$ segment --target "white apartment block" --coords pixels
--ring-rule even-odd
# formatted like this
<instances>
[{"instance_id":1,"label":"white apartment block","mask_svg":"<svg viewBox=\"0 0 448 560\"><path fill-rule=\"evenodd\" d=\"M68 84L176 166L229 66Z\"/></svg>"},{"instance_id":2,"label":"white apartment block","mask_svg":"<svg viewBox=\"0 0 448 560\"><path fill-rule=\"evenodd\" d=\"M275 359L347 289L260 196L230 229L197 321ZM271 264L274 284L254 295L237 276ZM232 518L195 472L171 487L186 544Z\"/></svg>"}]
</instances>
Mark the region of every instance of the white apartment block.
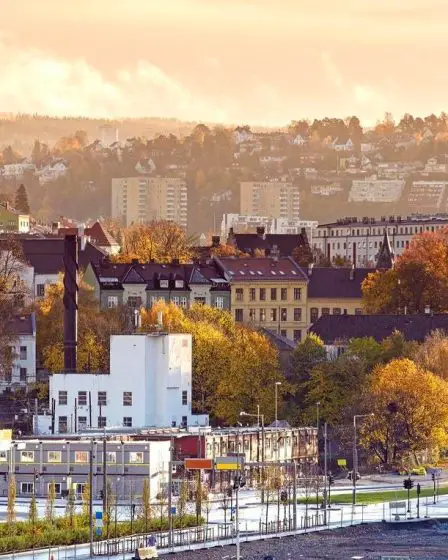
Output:
<instances>
[{"instance_id":1,"label":"white apartment block","mask_svg":"<svg viewBox=\"0 0 448 560\"><path fill-rule=\"evenodd\" d=\"M422 211L422 209L436 211L440 209L446 190L448 182L438 181L414 181L411 186L409 191L408 200L409 205L413 207L418 211Z\"/></svg>"},{"instance_id":2,"label":"white apartment block","mask_svg":"<svg viewBox=\"0 0 448 560\"><path fill-rule=\"evenodd\" d=\"M49 391L50 403L55 409L55 433L74 433L86 428L130 428L208 425L208 415L193 416L191 411L192 395L192 338L190 334L170 334L158 332L144 335L111 335L110 366L110 373L57 373L50 376Z\"/></svg>"},{"instance_id":3,"label":"white apartment block","mask_svg":"<svg viewBox=\"0 0 448 560\"><path fill-rule=\"evenodd\" d=\"M380 180L375 177L372 177L367 179L353 181L348 200L350 202L368 202L381 203L394 202L400 199L405 185L405 180Z\"/></svg>"},{"instance_id":4,"label":"white apartment block","mask_svg":"<svg viewBox=\"0 0 448 560\"><path fill-rule=\"evenodd\" d=\"M372 218L343 218L334 223L318 225L317 231L312 243L312 247L319 251L332 261L337 257L344 257L358 267L370 267L375 266L376 258L384 235L384 231L387 230L393 252L397 256L401 255L409 246L414 235L425 232L433 232L448 226L448 215L440 216L424 216L414 215L406 218L398 216L383 217L379 220Z\"/></svg>"},{"instance_id":5,"label":"white apartment block","mask_svg":"<svg viewBox=\"0 0 448 560\"><path fill-rule=\"evenodd\" d=\"M148 223L154 220L166 220L173 221L186 229L187 223L187 187L185 181L179 178L161 177L141 177L116 178L112 179L112 217L121 220L124 225Z\"/></svg>"},{"instance_id":6,"label":"white apartment block","mask_svg":"<svg viewBox=\"0 0 448 560\"><path fill-rule=\"evenodd\" d=\"M13 325L14 332L16 337L12 349L14 358L10 375L0 380L0 393L3 393L6 389L10 389L14 390L21 387L25 387L30 384L36 382L36 322L34 313L29 314L18 315L14 318Z\"/></svg>"},{"instance_id":7,"label":"white apartment block","mask_svg":"<svg viewBox=\"0 0 448 560\"><path fill-rule=\"evenodd\" d=\"M249 233L256 232L256 227L265 227L265 234L300 234L303 228L305 228L309 241L314 237L316 229L318 225L318 221L300 220L289 220L285 218L272 218L264 216L253 216L229 213L223 215L221 226L221 238L227 239L230 229L233 228L234 233Z\"/></svg>"},{"instance_id":8,"label":"white apartment block","mask_svg":"<svg viewBox=\"0 0 448 560\"><path fill-rule=\"evenodd\" d=\"M299 187L289 182L277 181L250 181L250 182L240 182L240 212L242 215L265 216L272 218L283 218L289 220L298 220L300 208L300 192Z\"/></svg>"}]
</instances>

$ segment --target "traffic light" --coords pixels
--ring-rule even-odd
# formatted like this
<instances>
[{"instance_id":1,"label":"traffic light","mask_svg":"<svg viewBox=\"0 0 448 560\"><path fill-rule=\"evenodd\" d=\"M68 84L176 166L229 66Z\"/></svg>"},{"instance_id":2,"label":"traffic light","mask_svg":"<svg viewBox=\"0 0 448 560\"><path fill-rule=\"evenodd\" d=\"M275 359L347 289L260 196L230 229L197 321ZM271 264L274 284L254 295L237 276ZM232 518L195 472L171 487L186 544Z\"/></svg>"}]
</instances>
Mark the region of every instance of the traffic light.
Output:
<instances>
[{"instance_id":1,"label":"traffic light","mask_svg":"<svg viewBox=\"0 0 448 560\"><path fill-rule=\"evenodd\" d=\"M39 473L35 471L34 476L34 477L36 481L39 480Z\"/></svg>"},{"instance_id":2,"label":"traffic light","mask_svg":"<svg viewBox=\"0 0 448 560\"><path fill-rule=\"evenodd\" d=\"M419 482L417 485L417 495L419 496L421 492L421 487Z\"/></svg>"},{"instance_id":3,"label":"traffic light","mask_svg":"<svg viewBox=\"0 0 448 560\"><path fill-rule=\"evenodd\" d=\"M286 490L282 490L280 494L280 500L284 503L286 503L288 498L287 492Z\"/></svg>"},{"instance_id":4,"label":"traffic light","mask_svg":"<svg viewBox=\"0 0 448 560\"><path fill-rule=\"evenodd\" d=\"M232 496L232 488L230 485L227 489L227 495L230 499Z\"/></svg>"},{"instance_id":5,"label":"traffic light","mask_svg":"<svg viewBox=\"0 0 448 560\"><path fill-rule=\"evenodd\" d=\"M405 479L403 483L404 489L409 490L411 490L414 486L414 482L412 479L408 478L409 479Z\"/></svg>"},{"instance_id":6,"label":"traffic light","mask_svg":"<svg viewBox=\"0 0 448 560\"><path fill-rule=\"evenodd\" d=\"M103 499L104 497L104 493L102 489L101 491L100 489L99 494L100 499Z\"/></svg>"},{"instance_id":7,"label":"traffic light","mask_svg":"<svg viewBox=\"0 0 448 560\"><path fill-rule=\"evenodd\" d=\"M432 476L432 480L435 481L436 476L434 472L433 472L431 476Z\"/></svg>"},{"instance_id":8,"label":"traffic light","mask_svg":"<svg viewBox=\"0 0 448 560\"><path fill-rule=\"evenodd\" d=\"M352 476L353 471L349 471L347 477L349 480L352 480L353 477Z\"/></svg>"},{"instance_id":9,"label":"traffic light","mask_svg":"<svg viewBox=\"0 0 448 560\"><path fill-rule=\"evenodd\" d=\"M331 475L328 475L328 482L330 486L334 484L335 483L335 479L333 475L329 474Z\"/></svg>"}]
</instances>

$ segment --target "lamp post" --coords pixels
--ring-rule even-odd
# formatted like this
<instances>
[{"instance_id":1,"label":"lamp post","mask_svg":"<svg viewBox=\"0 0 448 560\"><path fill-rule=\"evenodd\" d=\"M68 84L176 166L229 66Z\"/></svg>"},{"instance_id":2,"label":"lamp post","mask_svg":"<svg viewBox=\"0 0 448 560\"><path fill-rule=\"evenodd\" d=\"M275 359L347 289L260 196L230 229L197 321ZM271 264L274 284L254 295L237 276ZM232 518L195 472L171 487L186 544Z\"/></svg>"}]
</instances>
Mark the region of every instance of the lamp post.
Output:
<instances>
[{"instance_id":1,"label":"lamp post","mask_svg":"<svg viewBox=\"0 0 448 560\"><path fill-rule=\"evenodd\" d=\"M358 466L357 441L356 423L357 419L375 416L372 412L371 414L354 415L353 418L353 468L352 472L353 494L353 505L357 504L356 503L356 489Z\"/></svg>"}]
</instances>

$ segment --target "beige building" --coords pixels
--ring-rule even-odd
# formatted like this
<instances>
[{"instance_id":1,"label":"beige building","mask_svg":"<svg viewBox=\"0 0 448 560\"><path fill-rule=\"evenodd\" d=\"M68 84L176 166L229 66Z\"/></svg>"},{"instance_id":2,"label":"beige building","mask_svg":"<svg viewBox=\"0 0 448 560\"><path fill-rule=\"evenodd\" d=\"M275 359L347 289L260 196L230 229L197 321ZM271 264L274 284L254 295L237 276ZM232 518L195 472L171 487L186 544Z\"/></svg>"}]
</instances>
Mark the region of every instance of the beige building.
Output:
<instances>
[{"instance_id":1,"label":"beige building","mask_svg":"<svg viewBox=\"0 0 448 560\"><path fill-rule=\"evenodd\" d=\"M175 222L186 229L187 223L187 187L185 181L179 178L161 177L129 177L112 179L112 218L120 219L124 225L128 226L134 223L146 223L156 220L167 220Z\"/></svg>"},{"instance_id":2,"label":"beige building","mask_svg":"<svg viewBox=\"0 0 448 560\"><path fill-rule=\"evenodd\" d=\"M308 324L307 317L307 276L291 257L285 258L227 258L215 259L230 279L231 289L231 307L233 316L237 322L244 322L256 328L266 328L292 340L299 341L305 336Z\"/></svg>"},{"instance_id":3,"label":"beige building","mask_svg":"<svg viewBox=\"0 0 448 560\"><path fill-rule=\"evenodd\" d=\"M271 181L267 182L251 181L251 182L240 182L240 212L242 215L259 216L264 216L270 218L284 218L288 220L298 220L300 207L300 194L299 187L287 182Z\"/></svg>"}]
</instances>

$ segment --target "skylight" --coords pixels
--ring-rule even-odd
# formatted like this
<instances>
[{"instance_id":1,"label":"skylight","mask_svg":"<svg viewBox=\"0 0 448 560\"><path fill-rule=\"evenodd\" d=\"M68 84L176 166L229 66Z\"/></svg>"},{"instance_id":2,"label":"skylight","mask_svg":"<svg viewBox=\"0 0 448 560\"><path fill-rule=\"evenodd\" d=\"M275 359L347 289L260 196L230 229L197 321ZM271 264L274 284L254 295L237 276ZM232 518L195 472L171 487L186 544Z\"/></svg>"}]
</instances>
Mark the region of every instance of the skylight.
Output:
<instances>
[{"instance_id":1,"label":"skylight","mask_svg":"<svg viewBox=\"0 0 448 560\"><path fill-rule=\"evenodd\" d=\"M261 271L257 271L258 276L259 275L262 275L262 272Z\"/></svg>"},{"instance_id":2,"label":"skylight","mask_svg":"<svg viewBox=\"0 0 448 560\"><path fill-rule=\"evenodd\" d=\"M284 275L285 273L284 272L280 270L279 273L280 275Z\"/></svg>"},{"instance_id":3,"label":"skylight","mask_svg":"<svg viewBox=\"0 0 448 560\"><path fill-rule=\"evenodd\" d=\"M271 274L274 275L276 275L276 272L273 270L271 270Z\"/></svg>"},{"instance_id":4,"label":"skylight","mask_svg":"<svg viewBox=\"0 0 448 560\"><path fill-rule=\"evenodd\" d=\"M297 272L294 270L291 271L293 275L297 275Z\"/></svg>"}]
</instances>

